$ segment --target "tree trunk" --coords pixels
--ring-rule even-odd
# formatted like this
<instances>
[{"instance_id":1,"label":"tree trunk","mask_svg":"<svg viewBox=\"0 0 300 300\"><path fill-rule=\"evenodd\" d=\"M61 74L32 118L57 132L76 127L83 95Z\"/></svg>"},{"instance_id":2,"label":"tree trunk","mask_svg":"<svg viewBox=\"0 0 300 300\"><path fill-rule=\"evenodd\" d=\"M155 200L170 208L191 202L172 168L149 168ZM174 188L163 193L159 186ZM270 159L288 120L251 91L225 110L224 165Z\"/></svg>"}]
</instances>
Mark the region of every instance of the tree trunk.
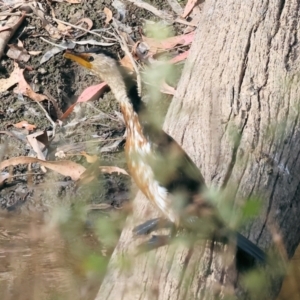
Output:
<instances>
[{"instance_id":1,"label":"tree trunk","mask_svg":"<svg viewBox=\"0 0 300 300\"><path fill-rule=\"evenodd\" d=\"M299 80L300 76L299 53L299 0L248 1L225 0L221 1L207 0L204 6L194 42L175 96L168 112L164 128L181 145L201 170L209 186L223 187L226 194L231 196L235 206L239 206L243 200L256 196L263 200L263 207L259 217L243 232L246 236L266 251L273 243L274 227L280 233L288 256L292 256L299 242L300 235L299 216L300 171ZM200 245L192 249L187 248L183 245L175 245L164 247L146 254L134 256L134 248L143 241L140 239L134 240L131 230L135 225L151 218L158 214L148 203L144 196L139 193L133 204L134 217L128 219L112 258L105 278L96 299L214 299L232 292L240 293L239 275L232 266L224 268L222 257L214 244L206 241L207 248ZM266 298L273 299L281 288L278 280L273 278ZM131 265L124 261L131 258Z\"/></svg>"}]
</instances>

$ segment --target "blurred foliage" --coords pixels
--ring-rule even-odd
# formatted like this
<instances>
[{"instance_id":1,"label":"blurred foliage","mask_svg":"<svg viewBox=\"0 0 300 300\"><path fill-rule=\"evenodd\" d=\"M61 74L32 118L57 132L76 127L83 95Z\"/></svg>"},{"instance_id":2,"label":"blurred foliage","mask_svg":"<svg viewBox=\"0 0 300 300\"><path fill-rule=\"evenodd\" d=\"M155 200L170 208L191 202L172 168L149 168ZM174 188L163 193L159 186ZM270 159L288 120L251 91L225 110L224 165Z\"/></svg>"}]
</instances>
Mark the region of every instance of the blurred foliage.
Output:
<instances>
[{"instance_id":1,"label":"blurred foliage","mask_svg":"<svg viewBox=\"0 0 300 300\"><path fill-rule=\"evenodd\" d=\"M156 39L159 40L157 41L166 39L168 37L174 36L174 31L172 26L167 26L167 24L162 22L160 22L146 21L143 29L147 36L147 37L151 37Z\"/></svg>"},{"instance_id":2,"label":"blurred foliage","mask_svg":"<svg viewBox=\"0 0 300 300\"><path fill-rule=\"evenodd\" d=\"M248 199L247 200L244 204L241 210L242 216L243 221L249 221L247 220L252 219L255 217L259 216L259 214L262 208L262 203L260 199L258 198L252 197Z\"/></svg>"},{"instance_id":3,"label":"blurred foliage","mask_svg":"<svg viewBox=\"0 0 300 300\"><path fill-rule=\"evenodd\" d=\"M245 274L244 274L241 282L245 290L249 291L250 296L251 294L251 299L266 299L267 295L265 294L268 289L267 285L270 285L266 271L256 269L254 270L249 271Z\"/></svg>"},{"instance_id":4,"label":"blurred foliage","mask_svg":"<svg viewBox=\"0 0 300 300\"><path fill-rule=\"evenodd\" d=\"M105 218L101 217L103 218L98 218L95 225L95 231L99 239L106 247L114 247L116 244L118 240L120 233L120 227L119 229L120 224L114 220L109 218Z\"/></svg>"}]
</instances>

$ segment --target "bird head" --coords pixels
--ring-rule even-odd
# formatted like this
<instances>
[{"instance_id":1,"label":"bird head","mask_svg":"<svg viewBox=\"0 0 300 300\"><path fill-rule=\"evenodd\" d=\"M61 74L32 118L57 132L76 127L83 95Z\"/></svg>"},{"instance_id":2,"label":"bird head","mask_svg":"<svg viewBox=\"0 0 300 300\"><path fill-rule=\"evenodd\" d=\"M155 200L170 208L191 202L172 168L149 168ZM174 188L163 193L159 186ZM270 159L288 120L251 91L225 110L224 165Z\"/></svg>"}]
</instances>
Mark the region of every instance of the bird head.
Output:
<instances>
[{"instance_id":1,"label":"bird head","mask_svg":"<svg viewBox=\"0 0 300 300\"><path fill-rule=\"evenodd\" d=\"M78 52L66 51L64 55L64 57L72 60L76 62L80 65L88 69L100 77L104 80L106 80L106 77L111 75L112 74L116 75L114 74L118 73L118 66L116 60L108 55L108 54L101 53L83 52Z\"/></svg>"}]
</instances>

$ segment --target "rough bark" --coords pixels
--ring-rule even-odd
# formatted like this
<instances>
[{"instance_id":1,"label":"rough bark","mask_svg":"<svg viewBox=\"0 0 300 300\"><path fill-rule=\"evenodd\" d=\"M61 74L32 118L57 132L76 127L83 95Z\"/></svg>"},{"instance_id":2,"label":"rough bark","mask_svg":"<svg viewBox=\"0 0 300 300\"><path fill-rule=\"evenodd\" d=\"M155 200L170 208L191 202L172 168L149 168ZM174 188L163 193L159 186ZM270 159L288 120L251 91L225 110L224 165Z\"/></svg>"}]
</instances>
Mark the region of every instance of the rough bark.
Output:
<instances>
[{"instance_id":1,"label":"rough bark","mask_svg":"<svg viewBox=\"0 0 300 300\"><path fill-rule=\"evenodd\" d=\"M259 218L249 225L243 233L262 248L267 249L274 242L269 228L279 228L289 258L293 254L299 242L300 234L300 226L297 227L300 209L300 159L299 82L300 76L299 51L299 0L277 0L247 1L225 0L221 1L207 0L204 5L196 36L178 88L168 113L165 124L166 131L177 140L201 169L207 183L217 187L223 187L237 207L244 200L257 195L263 202L263 208ZM236 289L237 275L234 269L222 268L222 257L216 250L216 245L207 242L208 247L197 247L192 250L180 245L165 247L145 255L131 256L136 246L141 240L134 241L131 232L134 225L152 217L156 214L140 193L134 201L134 218L129 218L111 260L107 274L96 299L213 299ZM130 267L120 267L120 260L134 256ZM273 287L270 291L269 299L275 296L279 289L278 282L272 281ZM239 138L233 137L238 132Z\"/></svg>"}]
</instances>

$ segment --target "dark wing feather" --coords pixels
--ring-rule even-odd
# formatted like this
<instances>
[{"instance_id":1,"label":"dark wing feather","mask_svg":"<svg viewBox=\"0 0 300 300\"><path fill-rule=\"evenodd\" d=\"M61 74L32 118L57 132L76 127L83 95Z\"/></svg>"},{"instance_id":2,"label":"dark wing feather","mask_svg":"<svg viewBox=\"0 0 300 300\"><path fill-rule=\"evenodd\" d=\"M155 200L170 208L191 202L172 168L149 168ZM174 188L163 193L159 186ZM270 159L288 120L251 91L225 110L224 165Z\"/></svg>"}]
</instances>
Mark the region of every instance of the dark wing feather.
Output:
<instances>
[{"instance_id":1,"label":"dark wing feather","mask_svg":"<svg viewBox=\"0 0 300 300\"><path fill-rule=\"evenodd\" d=\"M257 246L248 239L239 233L237 231L236 238L237 248L243 251L260 262L263 263L266 261L266 254Z\"/></svg>"},{"instance_id":2,"label":"dark wing feather","mask_svg":"<svg viewBox=\"0 0 300 300\"><path fill-rule=\"evenodd\" d=\"M171 137L161 129L157 129L152 126L145 125L144 130L145 134L151 142L151 146L154 154L151 158L149 162L153 170L156 180L171 193L175 193L177 191L183 192L188 194L191 202L193 195L197 194L205 188L205 184L204 179L199 169L173 138Z\"/></svg>"}]
</instances>

